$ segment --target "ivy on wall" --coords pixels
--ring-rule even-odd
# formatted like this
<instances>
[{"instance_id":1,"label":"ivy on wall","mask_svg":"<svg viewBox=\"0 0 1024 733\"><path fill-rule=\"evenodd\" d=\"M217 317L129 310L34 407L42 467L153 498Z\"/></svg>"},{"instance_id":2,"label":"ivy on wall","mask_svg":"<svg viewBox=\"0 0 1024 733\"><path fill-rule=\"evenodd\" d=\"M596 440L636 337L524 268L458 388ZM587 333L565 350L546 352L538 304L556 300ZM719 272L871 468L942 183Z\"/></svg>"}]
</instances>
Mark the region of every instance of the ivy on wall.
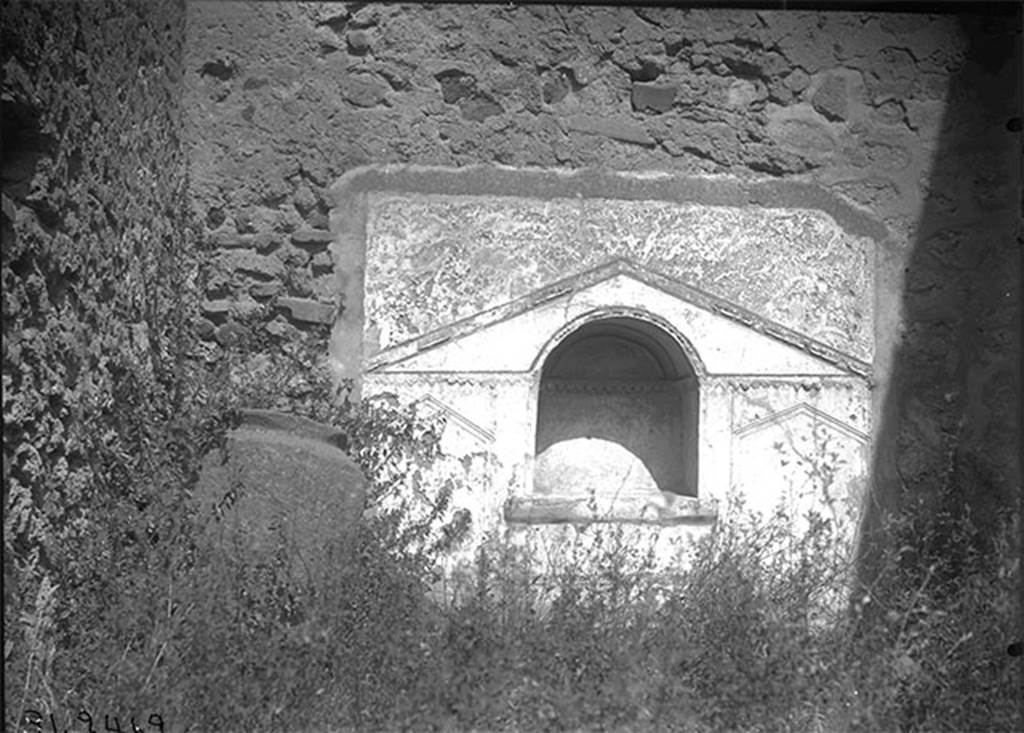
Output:
<instances>
[{"instance_id":1,"label":"ivy on wall","mask_svg":"<svg viewBox=\"0 0 1024 733\"><path fill-rule=\"evenodd\" d=\"M196 457L201 451L189 422L201 401L200 382L190 377L199 257L196 232L187 204L187 164L179 139L184 5L180 0L47 3L18 1L5 4L0 29L3 118L3 349L5 622L8 629L52 625L56 644L73 644L69 637L96 632L87 625L102 616L103 598L123 591L124 569L153 561L143 550L170 536L181 514L168 510L195 476ZM12 634L5 648L6 676L19 680L18 697L30 693L48 659L39 633ZM87 686L89 674L67 661L69 675Z\"/></svg>"}]
</instances>

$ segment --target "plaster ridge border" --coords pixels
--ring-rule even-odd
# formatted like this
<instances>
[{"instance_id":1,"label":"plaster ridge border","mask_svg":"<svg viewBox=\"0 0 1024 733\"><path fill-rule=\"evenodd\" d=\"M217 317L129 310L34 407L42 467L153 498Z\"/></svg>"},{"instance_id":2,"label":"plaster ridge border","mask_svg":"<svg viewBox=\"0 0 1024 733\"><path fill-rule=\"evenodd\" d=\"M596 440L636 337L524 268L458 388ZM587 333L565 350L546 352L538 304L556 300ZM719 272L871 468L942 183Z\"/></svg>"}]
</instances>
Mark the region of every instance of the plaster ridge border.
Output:
<instances>
[{"instance_id":1,"label":"plaster ridge border","mask_svg":"<svg viewBox=\"0 0 1024 733\"><path fill-rule=\"evenodd\" d=\"M735 437L742 438L767 425L778 424L792 416L801 413L808 414L815 418L819 419L835 429L846 434L864 444L868 443L870 439L868 435L827 413L805 402L799 402L788 407L752 421L740 428L733 431Z\"/></svg>"},{"instance_id":2,"label":"plaster ridge border","mask_svg":"<svg viewBox=\"0 0 1024 733\"><path fill-rule=\"evenodd\" d=\"M455 423L483 442L489 444L494 443L495 439L494 433L478 425L444 402L429 394L425 394L415 401L423 404L442 413L445 419Z\"/></svg>"},{"instance_id":3,"label":"plaster ridge border","mask_svg":"<svg viewBox=\"0 0 1024 733\"><path fill-rule=\"evenodd\" d=\"M894 241L894 233L867 210L818 184L806 181L781 180L767 177L745 178L722 174L693 175L669 171L647 171L608 170L597 168L523 168L493 164L480 164L458 167L406 164L363 165L346 172L329 187L335 208L343 208L355 196L372 192L441 195L499 196L548 199L585 198L636 201L648 200L720 206L761 206L767 208L813 209L826 213L847 233L872 239L877 245Z\"/></svg>"}]
</instances>

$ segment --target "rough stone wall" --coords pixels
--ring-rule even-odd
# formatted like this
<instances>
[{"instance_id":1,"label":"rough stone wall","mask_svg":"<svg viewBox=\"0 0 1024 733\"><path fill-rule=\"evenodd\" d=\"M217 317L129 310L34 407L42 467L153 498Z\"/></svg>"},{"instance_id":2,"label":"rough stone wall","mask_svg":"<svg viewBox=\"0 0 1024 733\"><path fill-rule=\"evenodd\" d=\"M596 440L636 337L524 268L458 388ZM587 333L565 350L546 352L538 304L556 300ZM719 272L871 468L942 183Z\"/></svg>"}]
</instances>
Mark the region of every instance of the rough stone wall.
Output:
<instances>
[{"instance_id":1,"label":"rough stone wall","mask_svg":"<svg viewBox=\"0 0 1024 733\"><path fill-rule=\"evenodd\" d=\"M847 198L887 226L891 236L876 262L876 413L886 450L879 452L876 474L890 496L900 484L930 492L954 473L971 471L1004 501L1019 484L1019 190L1020 166L1019 11L1005 4L995 17L915 13L596 7L190 2L187 55L193 204L219 249L207 295L205 331L213 339L229 339L244 313L281 338L291 338L308 324L330 321L359 280L356 272L335 271L327 247L328 185L358 165L397 163L659 170L808 181Z\"/></svg>"}]
</instances>

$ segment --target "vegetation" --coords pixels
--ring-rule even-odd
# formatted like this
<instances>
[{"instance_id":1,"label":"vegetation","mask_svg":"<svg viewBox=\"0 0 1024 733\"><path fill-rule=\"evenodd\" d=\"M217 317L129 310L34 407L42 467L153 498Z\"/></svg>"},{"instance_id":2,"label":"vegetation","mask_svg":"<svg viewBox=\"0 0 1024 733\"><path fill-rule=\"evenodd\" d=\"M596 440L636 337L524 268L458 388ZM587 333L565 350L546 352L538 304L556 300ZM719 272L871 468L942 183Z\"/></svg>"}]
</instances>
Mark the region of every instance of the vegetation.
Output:
<instances>
[{"instance_id":1,"label":"vegetation","mask_svg":"<svg viewBox=\"0 0 1024 733\"><path fill-rule=\"evenodd\" d=\"M565 562L543 574L508 538L494 537L477 553L475 568L453 578L450 593L436 593L437 563L466 529L450 523L445 494L432 497L430 511L394 501L420 467L438 457L436 425L419 420L413 411L371 403L330 408L328 380L318 373L309 348L268 360L216 382L221 404L271 405L284 393L294 410L341 426L350 438L350 448L374 483L370 512L360 529L355 556L326 587L296 584L284 554L272 564L194 552L200 521L193 514L169 540L147 545L115 568L106 585L119 589L74 608L76 634L59 634L60 589L45 579L22 613L22 634L9 660L7 717L12 730L25 709L66 711L68 725L79 708L142 721L156 711L174 730L462 730L913 731L1016 730L1021 666L1004 654L1005 640L1014 633L1016 565L1007 545L995 553L978 553L968 518L912 512L889 525L889 547L876 582L850 607L828 596L845 573L829 521L811 516L802 535L793 538L791 517L752 517L739 505L693 548L691 566L670 576L655 571L653 556L614 527L580 529L563 553ZM998 542L1011 543L1016 528L1007 524ZM252 344L239 343L238 357L251 353Z\"/></svg>"}]
</instances>

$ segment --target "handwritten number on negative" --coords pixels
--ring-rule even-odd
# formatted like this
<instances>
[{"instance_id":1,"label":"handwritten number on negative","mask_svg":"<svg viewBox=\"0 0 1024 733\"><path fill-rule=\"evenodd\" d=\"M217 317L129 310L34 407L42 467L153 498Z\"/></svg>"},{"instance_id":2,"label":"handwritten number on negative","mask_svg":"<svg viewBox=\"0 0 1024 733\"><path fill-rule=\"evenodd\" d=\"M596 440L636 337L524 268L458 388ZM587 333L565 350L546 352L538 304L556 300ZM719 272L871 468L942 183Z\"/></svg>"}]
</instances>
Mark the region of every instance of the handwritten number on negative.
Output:
<instances>
[{"instance_id":1,"label":"handwritten number on negative","mask_svg":"<svg viewBox=\"0 0 1024 733\"><path fill-rule=\"evenodd\" d=\"M88 725L87 733L98 733L93 727L92 716L84 709L79 712L76 719Z\"/></svg>"},{"instance_id":2,"label":"handwritten number on negative","mask_svg":"<svg viewBox=\"0 0 1024 733\"><path fill-rule=\"evenodd\" d=\"M146 729L139 727L136 723L134 717L130 717L130 730L122 728L120 720L117 716L112 716L104 714L104 733L147 733ZM32 728L43 733L44 715L35 709L26 709L21 719L21 728ZM89 712L83 709L77 714L76 719L87 726L85 733L102 733L93 726L93 719ZM165 725L162 716L157 713L151 713L148 719L148 724L154 727L160 733L164 733ZM49 716L50 728L48 733L59 733L54 716L51 712ZM66 729L63 733L70 733Z\"/></svg>"}]
</instances>

